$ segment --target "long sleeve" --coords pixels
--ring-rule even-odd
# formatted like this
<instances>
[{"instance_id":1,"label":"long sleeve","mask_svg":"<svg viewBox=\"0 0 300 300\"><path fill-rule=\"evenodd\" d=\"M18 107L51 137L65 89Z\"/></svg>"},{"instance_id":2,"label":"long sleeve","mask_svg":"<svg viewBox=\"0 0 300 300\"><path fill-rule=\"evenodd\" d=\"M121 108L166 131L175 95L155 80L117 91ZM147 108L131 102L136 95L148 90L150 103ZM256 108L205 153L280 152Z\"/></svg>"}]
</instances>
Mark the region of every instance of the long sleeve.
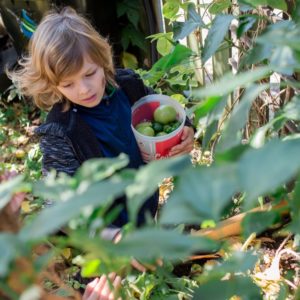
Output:
<instances>
[{"instance_id":1,"label":"long sleeve","mask_svg":"<svg viewBox=\"0 0 300 300\"><path fill-rule=\"evenodd\" d=\"M45 176L51 169L55 169L58 172L64 172L72 176L76 171L79 168L80 164L71 146L64 138L51 135L43 135L40 140L40 147L43 155L42 164L42 172Z\"/></svg>"}]
</instances>

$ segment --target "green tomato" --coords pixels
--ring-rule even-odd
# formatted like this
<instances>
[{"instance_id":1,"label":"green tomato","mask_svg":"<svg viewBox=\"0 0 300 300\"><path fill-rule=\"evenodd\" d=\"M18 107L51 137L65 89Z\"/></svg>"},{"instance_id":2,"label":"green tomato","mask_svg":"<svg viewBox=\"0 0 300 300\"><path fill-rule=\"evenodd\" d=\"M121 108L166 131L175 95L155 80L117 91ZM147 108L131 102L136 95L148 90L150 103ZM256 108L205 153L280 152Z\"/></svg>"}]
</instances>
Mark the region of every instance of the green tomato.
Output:
<instances>
[{"instance_id":1,"label":"green tomato","mask_svg":"<svg viewBox=\"0 0 300 300\"><path fill-rule=\"evenodd\" d=\"M171 126L167 124L168 125L164 125L163 130L166 134L167 132L167 134L172 132L173 131L172 126Z\"/></svg>"},{"instance_id":2,"label":"green tomato","mask_svg":"<svg viewBox=\"0 0 300 300\"><path fill-rule=\"evenodd\" d=\"M163 125L160 123L156 122L152 122L152 128L153 128L155 132L159 132L163 130Z\"/></svg>"},{"instance_id":3,"label":"green tomato","mask_svg":"<svg viewBox=\"0 0 300 300\"><path fill-rule=\"evenodd\" d=\"M148 126L144 126L146 127L140 127L136 129L138 132L146 136L154 136L155 134L155 133L152 127Z\"/></svg>"},{"instance_id":4,"label":"green tomato","mask_svg":"<svg viewBox=\"0 0 300 300\"><path fill-rule=\"evenodd\" d=\"M145 122L142 122L136 125L135 128L138 132L139 127L140 128L145 127L151 127L152 125L152 123L148 121L143 121Z\"/></svg>"},{"instance_id":5,"label":"green tomato","mask_svg":"<svg viewBox=\"0 0 300 300\"><path fill-rule=\"evenodd\" d=\"M167 134L166 132L162 131L160 132L159 132L155 135L158 136L163 136Z\"/></svg>"},{"instance_id":6,"label":"green tomato","mask_svg":"<svg viewBox=\"0 0 300 300\"><path fill-rule=\"evenodd\" d=\"M174 121L176 122L171 122L173 123L169 124L172 128L173 130L172 131L176 130L181 124L181 122L179 121Z\"/></svg>"},{"instance_id":7,"label":"green tomato","mask_svg":"<svg viewBox=\"0 0 300 300\"><path fill-rule=\"evenodd\" d=\"M166 124L175 121L176 119L177 112L176 112L175 108L169 105L160 105L154 112L154 120L162 124Z\"/></svg>"}]
</instances>

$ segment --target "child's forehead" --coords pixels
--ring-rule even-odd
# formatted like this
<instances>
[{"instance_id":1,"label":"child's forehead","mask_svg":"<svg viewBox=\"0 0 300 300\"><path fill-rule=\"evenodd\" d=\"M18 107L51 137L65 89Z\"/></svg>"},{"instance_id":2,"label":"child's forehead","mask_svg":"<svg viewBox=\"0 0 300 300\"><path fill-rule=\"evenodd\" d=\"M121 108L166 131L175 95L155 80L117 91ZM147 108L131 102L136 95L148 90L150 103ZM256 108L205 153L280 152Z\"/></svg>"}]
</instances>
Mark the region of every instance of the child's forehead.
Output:
<instances>
[{"instance_id":1,"label":"child's forehead","mask_svg":"<svg viewBox=\"0 0 300 300\"><path fill-rule=\"evenodd\" d=\"M93 60L88 57L84 57L83 59L82 66L78 65L78 64L79 63L74 61L74 65L73 72L64 76L63 75L60 81L68 81L80 76L84 75L85 73L90 71L95 68L100 66L93 61Z\"/></svg>"}]
</instances>

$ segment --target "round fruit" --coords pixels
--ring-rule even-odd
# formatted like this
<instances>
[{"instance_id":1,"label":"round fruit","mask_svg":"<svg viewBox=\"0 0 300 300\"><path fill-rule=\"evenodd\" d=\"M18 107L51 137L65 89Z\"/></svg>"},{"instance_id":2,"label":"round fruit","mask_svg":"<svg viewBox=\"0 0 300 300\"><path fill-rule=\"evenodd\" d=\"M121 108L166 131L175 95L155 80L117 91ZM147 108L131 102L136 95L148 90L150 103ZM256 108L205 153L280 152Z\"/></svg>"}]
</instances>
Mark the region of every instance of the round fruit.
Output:
<instances>
[{"instance_id":1,"label":"round fruit","mask_svg":"<svg viewBox=\"0 0 300 300\"><path fill-rule=\"evenodd\" d=\"M142 127L144 126L137 128L136 130L140 133L146 136L154 136L155 134L155 133L152 127L148 126Z\"/></svg>"},{"instance_id":2,"label":"round fruit","mask_svg":"<svg viewBox=\"0 0 300 300\"><path fill-rule=\"evenodd\" d=\"M155 132L159 132L163 130L163 125L162 124L157 122L153 122L152 124L152 128L153 128Z\"/></svg>"},{"instance_id":3,"label":"round fruit","mask_svg":"<svg viewBox=\"0 0 300 300\"><path fill-rule=\"evenodd\" d=\"M160 105L154 112L154 120L162 124L166 124L172 122L176 120L176 115L177 115L176 111L173 106L167 105Z\"/></svg>"},{"instance_id":4,"label":"round fruit","mask_svg":"<svg viewBox=\"0 0 300 300\"><path fill-rule=\"evenodd\" d=\"M166 132L162 131L160 132L159 132L155 135L158 136L163 136L167 134Z\"/></svg>"},{"instance_id":5,"label":"round fruit","mask_svg":"<svg viewBox=\"0 0 300 300\"><path fill-rule=\"evenodd\" d=\"M17 149L15 153L16 158L20 159L24 158L25 155L25 151L22 149Z\"/></svg>"},{"instance_id":6,"label":"round fruit","mask_svg":"<svg viewBox=\"0 0 300 300\"><path fill-rule=\"evenodd\" d=\"M139 128L146 127L151 127L152 123L151 125L151 122L147 121L143 121L145 122L142 122L136 125L135 129L138 130Z\"/></svg>"},{"instance_id":7,"label":"round fruit","mask_svg":"<svg viewBox=\"0 0 300 300\"><path fill-rule=\"evenodd\" d=\"M167 134L172 132L173 131L172 126L168 125L164 125L163 130L166 134L167 132Z\"/></svg>"}]
</instances>

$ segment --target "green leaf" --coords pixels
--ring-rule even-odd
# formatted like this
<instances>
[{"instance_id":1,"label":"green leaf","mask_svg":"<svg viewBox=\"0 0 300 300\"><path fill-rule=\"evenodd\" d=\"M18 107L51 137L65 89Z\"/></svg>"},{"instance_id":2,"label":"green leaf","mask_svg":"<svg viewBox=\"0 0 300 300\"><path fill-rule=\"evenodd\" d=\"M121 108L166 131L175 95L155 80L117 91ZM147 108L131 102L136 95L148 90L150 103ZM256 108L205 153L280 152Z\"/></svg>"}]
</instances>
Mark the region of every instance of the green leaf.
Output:
<instances>
[{"instance_id":1,"label":"green leaf","mask_svg":"<svg viewBox=\"0 0 300 300\"><path fill-rule=\"evenodd\" d=\"M246 192L247 201L245 202L246 210L253 205L258 197L264 195L268 192L274 191L277 187L291 179L300 169L300 158L299 154L300 148L300 139L286 140L288 141L273 140L260 149L251 149L242 156L238 164L238 176L240 180L242 190Z\"/></svg>"},{"instance_id":2,"label":"green leaf","mask_svg":"<svg viewBox=\"0 0 300 300\"><path fill-rule=\"evenodd\" d=\"M243 235L246 239L250 234L255 233L256 233L257 236L269 227L274 224L275 221L277 221L279 216L277 212L273 211L269 211L267 212L258 212L248 213L245 217L242 222L243 231Z\"/></svg>"},{"instance_id":3,"label":"green leaf","mask_svg":"<svg viewBox=\"0 0 300 300\"><path fill-rule=\"evenodd\" d=\"M270 44L266 44L255 44L255 46L246 53L247 54L243 57L242 57L240 65L240 69L244 69L242 68L247 65L256 64L262 61L271 57L273 46Z\"/></svg>"},{"instance_id":4,"label":"green leaf","mask_svg":"<svg viewBox=\"0 0 300 300\"><path fill-rule=\"evenodd\" d=\"M126 11L126 14L131 23L133 24L136 29L138 29L138 23L140 18L140 14L139 7L137 6L133 9L131 8Z\"/></svg>"},{"instance_id":5,"label":"green leaf","mask_svg":"<svg viewBox=\"0 0 300 300\"><path fill-rule=\"evenodd\" d=\"M287 5L285 1L283 0L245 0L241 1L250 5L253 7L262 6L269 6L273 8L276 8L282 10L287 11Z\"/></svg>"},{"instance_id":6,"label":"green leaf","mask_svg":"<svg viewBox=\"0 0 300 300\"><path fill-rule=\"evenodd\" d=\"M178 0L168 0L163 6L163 14L165 18L170 19L174 19L176 16L179 10L180 6L180 1Z\"/></svg>"},{"instance_id":7,"label":"green leaf","mask_svg":"<svg viewBox=\"0 0 300 300\"><path fill-rule=\"evenodd\" d=\"M213 299L216 300L220 300L229 299L234 296L240 296L244 300L260 300L261 298L260 291L258 287L253 283L252 279L248 277L238 276L233 276L228 280L224 280L220 281L219 279L209 281L206 283L201 284L199 288L195 289L193 299L196 300L200 299L203 300L209 300Z\"/></svg>"},{"instance_id":8,"label":"green leaf","mask_svg":"<svg viewBox=\"0 0 300 300\"><path fill-rule=\"evenodd\" d=\"M231 0L215 0L209 8L209 10L208 10L210 14L214 14L215 15L219 14L230 7L231 5Z\"/></svg>"},{"instance_id":9,"label":"green leaf","mask_svg":"<svg viewBox=\"0 0 300 300\"><path fill-rule=\"evenodd\" d=\"M231 72L226 74L219 80L203 89L195 89L192 93L193 101L198 101L204 98L214 96L220 96L228 94L233 91L237 88L246 86L256 81L265 77L270 73L271 69L268 67L261 67L253 70L240 73L236 75L232 74Z\"/></svg>"},{"instance_id":10,"label":"green leaf","mask_svg":"<svg viewBox=\"0 0 300 300\"><path fill-rule=\"evenodd\" d=\"M114 158L97 158L91 159L83 163L76 173L75 177L79 182L86 181L97 182L109 177L117 171L122 169L128 165L129 161L128 156L122 153L118 157Z\"/></svg>"},{"instance_id":11,"label":"green leaf","mask_svg":"<svg viewBox=\"0 0 300 300\"><path fill-rule=\"evenodd\" d=\"M195 5L191 4L190 3L188 7L187 20L184 22L174 22L174 29L173 27L174 35L174 40L179 40L184 38L194 31L199 27L201 27L205 26L205 25L198 13L197 13L195 9Z\"/></svg>"},{"instance_id":12,"label":"green leaf","mask_svg":"<svg viewBox=\"0 0 300 300\"><path fill-rule=\"evenodd\" d=\"M285 118L297 121L300 120L300 96L294 96L291 101L286 104L283 109L283 114Z\"/></svg>"},{"instance_id":13,"label":"green leaf","mask_svg":"<svg viewBox=\"0 0 300 300\"><path fill-rule=\"evenodd\" d=\"M79 215L84 207L90 206L94 207L108 205L112 202L112 200L122 195L130 182L130 180L125 180L120 176L116 175L108 179L88 186L86 190L77 190L76 192L68 201L56 203L52 206L43 210L34 220L23 227L19 234L21 239L26 241L31 240L40 239L54 232L60 228L73 218Z\"/></svg>"},{"instance_id":14,"label":"green leaf","mask_svg":"<svg viewBox=\"0 0 300 300\"><path fill-rule=\"evenodd\" d=\"M229 27L231 23L234 18L232 15L217 15L213 21L211 27L205 40L204 48L202 54L202 60L203 64L215 53L221 44L224 38L228 32Z\"/></svg>"},{"instance_id":15,"label":"green leaf","mask_svg":"<svg viewBox=\"0 0 300 300\"><path fill-rule=\"evenodd\" d=\"M19 251L21 246L20 246L18 241L15 235L7 233L0 233L0 254L1 252L0 259L0 277L5 277L8 273L10 269L10 263L16 256L19 248Z\"/></svg>"},{"instance_id":16,"label":"green leaf","mask_svg":"<svg viewBox=\"0 0 300 300\"><path fill-rule=\"evenodd\" d=\"M239 18L239 24L237 30L237 37L239 38L250 29L251 29L254 24L255 24L258 19L258 16L254 15L241 15Z\"/></svg>"},{"instance_id":17,"label":"green leaf","mask_svg":"<svg viewBox=\"0 0 300 300\"><path fill-rule=\"evenodd\" d=\"M147 199L157 190L158 186L162 181L165 178L178 175L179 174L189 167L191 163L188 156L181 156L177 157L154 161L143 167L139 169L137 173L134 181L126 190L126 194L129 199L127 203L131 221L134 220L137 213L143 203Z\"/></svg>"},{"instance_id":18,"label":"green leaf","mask_svg":"<svg viewBox=\"0 0 300 300\"><path fill-rule=\"evenodd\" d=\"M176 224L181 223L194 224L198 224L204 220L211 219L218 221L221 217L222 213L224 209L230 201L232 196L238 189L238 180L236 171L236 167L233 163L232 165L228 165L204 167L201 166L188 169L182 174L178 180L175 191L170 196L169 200L162 210L160 222L164 224Z\"/></svg>"},{"instance_id":19,"label":"green leaf","mask_svg":"<svg viewBox=\"0 0 300 300\"><path fill-rule=\"evenodd\" d=\"M162 37L157 40L157 51L163 56L168 55L170 53L173 46L173 44L169 39L165 37Z\"/></svg>"},{"instance_id":20,"label":"green leaf","mask_svg":"<svg viewBox=\"0 0 300 300\"><path fill-rule=\"evenodd\" d=\"M115 249L114 254L119 256L123 255L130 256L142 261L150 261L154 262L158 258L163 258L167 260L177 261L185 258L192 253L197 251L197 253L201 252L205 253L218 250L218 243L207 238L184 235L172 230L165 230L157 228L145 228L128 235L118 243ZM155 244L153 241L153 237L155 237Z\"/></svg>"},{"instance_id":21,"label":"green leaf","mask_svg":"<svg viewBox=\"0 0 300 300\"><path fill-rule=\"evenodd\" d=\"M202 102L198 104L193 106L188 112L188 115L191 115L193 112L194 114L194 124L197 125L199 121L199 119L205 116L211 111L219 104L222 99L222 97L218 96L211 96L213 97L209 97Z\"/></svg>"},{"instance_id":22,"label":"green leaf","mask_svg":"<svg viewBox=\"0 0 300 300\"><path fill-rule=\"evenodd\" d=\"M224 112L225 106L226 108L228 96L227 95L222 97L222 98L216 106L208 114L205 127L206 127L205 132L203 139L202 144L203 149L206 149L211 139L217 131L218 130L219 122L221 119Z\"/></svg>"},{"instance_id":23,"label":"green leaf","mask_svg":"<svg viewBox=\"0 0 300 300\"><path fill-rule=\"evenodd\" d=\"M262 91L266 89L269 85L265 84L263 85L253 85L247 88L240 102L235 106L231 115L229 119L225 124L225 129L224 129L220 140L216 148L216 152L222 152L227 150L241 143L241 135L240 131L245 125L248 119L249 111L252 103Z\"/></svg>"},{"instance_id":24,"label":"green leaf","mask_svg":"<svg viewBox=\"0 0 300 300\"><path fill-rule=\"evenodd\" d=\"M130 43L131 44L134 46L136 46L145 51L146 51L146 47L145 38L144 34L139 30L136 29L133 25L129 24L124 28L122 30L121 36L121 41L124 51L126 51Z\"/></svg>"},{"instance_id":25,"label":"green leaf","mask_svg":"<svg viewBox=\"0 0 300 300\"><path fill-rule=\"evenodd\" d=\"M283 47L287 46L291 48L300 51L300 43L299 45L300 38L299 33L300 35L300 28L292 21L283 20L285 21L280 21L268 26L266 32L261 35L257 37L256 42L262 44L267 44L272 45L278 47L278 46Z\"/></svg>"},{"instance_id":26,"label":"green leaf","mask_svg":"<svg viewBox=\"0 0 300 300\"><path fill-rule=\"evenodd\" d=\"M192 50L180 44L177 44L174 48L172 52L168 55L158 60L153 66L151 70L152 71L161 71L166 72L170 70L173 67L179 64L184 60L188 59L192 54Z\"/></svg>"},{"instance_id":27,"label":"green leaf","mask_svg":"<svg viewBox=\"0 0 300 300\"><path fill-rule=\"evenodd\" d=\"M211 279L219 278L221 281L221 278L228 274L245 273L252 270L254 267L258 259L257 255L253 255L253 254L249 252L245 252L237 251L235 252L234 252L220 265L215 266L212 270L204 272L204 278L203 278L205 281Z\"/></svg>"},{"instance_id":28,"label":"green leaf","mask_svg":"<svg viewBox=\"0 0 300 300\"><path fill-rule=\"evenodd\" d=\"M291 230L294 233L299 234L300 232L300 177L299 175L295 183L295 187L293 192L291 201L289 202L291 210L292 221L290 225L288 226L290 231Z\"/></svg>"},{"instance_id":29,"label":"green leaf","mask_svg":"<svg viewBox=\"0 0 300 300\"><path fill-rule=\"evenodd\" d=\"M122 66L123 64L124 68L135 69L138 67L138 62L136 56L132 54L127 52L123 52L121 56L122 58Z\"/></svg>"},{"instance_id":30,"label":"green leaf","mask_svg":"<svg viewBox=\"0 0 300 300\"><path fill-rule=\"evenodd\" d=\"M300 20L300 3L298 2L297 1L293 7L292 14L292 18L295 22L299 24Z\"/></svg>"},{"instance_id":31,"label":"green leaf","mask_svg":"<svg viewBox=\"0 0 300 300\"><path fill-rule=\"evenodd\" d=\"M230 162L234 162L240 158L245 151L249 150L249 145L238 145L238 146L231 148L227 151L222 152L220 153L216 153L214 158L216 163Z\"/></svg>"}]
</instances>

